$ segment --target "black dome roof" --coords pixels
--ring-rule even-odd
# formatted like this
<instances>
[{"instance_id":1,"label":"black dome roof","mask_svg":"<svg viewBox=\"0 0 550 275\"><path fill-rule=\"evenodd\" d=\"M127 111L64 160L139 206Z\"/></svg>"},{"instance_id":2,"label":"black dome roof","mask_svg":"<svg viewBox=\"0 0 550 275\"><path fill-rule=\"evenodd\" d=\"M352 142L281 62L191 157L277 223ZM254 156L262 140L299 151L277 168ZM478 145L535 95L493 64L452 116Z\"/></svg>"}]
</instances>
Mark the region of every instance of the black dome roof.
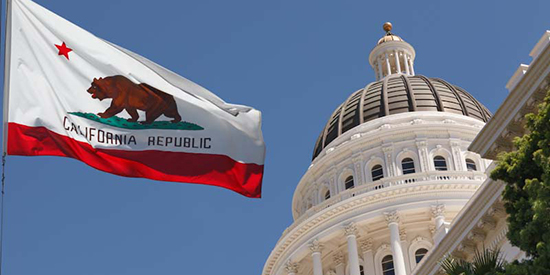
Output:
<instances>
[{"instance_id":1,"label":"black dome roof","mask_svg":"<svg viewBox=\"0 0 550 275\"><path fill-rule=\"evenodd\" d=\"M394 74L390 75L379 81L369 84L366 88L358 90L354 93L334 111L319 137L314 148L313 159L315 159L328 144L342 134L351 129L365 122L389 115L407 112L424 111L433 111L448 112L465 115L487 123L491 115L490 111L466 91L441 79L435 78L430 78L420 75L411 76L407 75Z\"/></svg>"}]
</instances>

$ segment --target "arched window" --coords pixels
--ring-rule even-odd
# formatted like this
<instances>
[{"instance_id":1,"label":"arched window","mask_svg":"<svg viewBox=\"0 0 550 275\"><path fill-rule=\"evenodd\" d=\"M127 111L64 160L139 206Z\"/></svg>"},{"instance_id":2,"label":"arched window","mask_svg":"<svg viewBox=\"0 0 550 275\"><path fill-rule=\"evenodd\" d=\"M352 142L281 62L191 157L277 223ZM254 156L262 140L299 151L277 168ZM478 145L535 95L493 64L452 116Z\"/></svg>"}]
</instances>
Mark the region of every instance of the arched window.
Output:
<instances>
[{"instance_id":1,"label":"arched window","mask_svg":"<svg viewBox=\"0 0 550 275\"><path fill-rule=\"evenodd\" d=\"M361 265L359 266L360 270L360 275L365 275L364 270L364 269L363 265Z\"/></svg>"},{"instance_id":2,"label":"arched window","mask_svg":"<svg viewBox=\"0 0 550 275\"><path fill-rule=\"evenodd\" d=\"M447 164L445 158L441 156L435 156L434 158L434 162L435 170L440 171L447 171Z\"/></svg>"},{"instance_id":3,"label":"arched window","mask_svg":"<svg viewBox=\"0 0 550 275\"><path fill-rule=\"evenodd\" d=\"M327 190L324 195L324 199L327 200L331 197L330 190Z\"/></svg>"},{"instance_id":4,"label":"arched window","mask_svg":"<svg viewBox=\"0 0 550 275\"><path fill-rule=\"evenodd\" d=\"M354 181L353 176L350 176L346 178L345 183L345 187L346 191L348 189L354 188Z\"/></svg>"},{"instance_id":5,"label":"arched window","mask_svg":"<svg viewBox=\"0 0 550 275\"><path fill-rule=\"evenodd\" d=\"M427 254L428 250L423 248L419 249L415 252L415 260L417 264L421 261L423 257Z\"/></svg>"},{"instance_id":6,"label":"arched window","mask_svg":"<svg viewBox=\"0 0 550 275\"><path fill-rule=\"evenodd\" d=\"M383 275L395 275L393 260L393 259L392 255L386 255L382 260L382 271Z\"/></svg>"},{"instance_id":7,"label":"arched window","mask_svg":"<svg viewBox=\"0 0 550 275\"><path fill-rule=\"evenodd\" d=\"M401 161L402 166L402 170L404 175L407 174L415 173L415 169L414 162L411 158L406 158Z\"/></svg>"},{"instance_id":8,"label":"arched window","mask_svg":"<svg viewBox=\"0 0 550 275\"><path fill-rule=\"evenodd\" d=\"M466 166L468 171L477 171L476 163L471 159L466 159Z\"/></svg>"},{"instance_id":9,"label":"arched window","mask_svg":"<svg viewBox=\"0 0 550 275\"><path fill-rule=\"evenodd\" d=\"M381 165L375 165L371 170L372 181L375 181L380 179L383 178L383 169Z\"/></svg>"}]
</instances>

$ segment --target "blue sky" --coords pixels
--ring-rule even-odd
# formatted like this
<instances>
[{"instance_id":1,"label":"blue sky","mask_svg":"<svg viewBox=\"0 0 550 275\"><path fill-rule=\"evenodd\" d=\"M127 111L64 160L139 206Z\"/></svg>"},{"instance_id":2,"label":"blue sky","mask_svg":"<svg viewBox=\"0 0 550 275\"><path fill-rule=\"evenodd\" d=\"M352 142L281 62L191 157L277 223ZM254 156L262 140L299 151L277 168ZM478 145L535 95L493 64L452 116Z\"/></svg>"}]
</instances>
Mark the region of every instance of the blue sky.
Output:
<instances>
[{"instance_id":1,"label":"blue sky","mask_svg":"<svg viewBox=\"0 0 550 275\"><path fill-rule=\"evenodd\" d=\"M530 62L529 52L546 29L550 29L550 1L281 1L235 0L231 1L115 0L76 1L72 0L36 0L42 5L102 38L134 51L204 86L229 102L249 105L263 111L263 131L267 147L263 199L249 199L228 190L209 186L158 182L149 180L124 178L100 172L75 160L52 157L8 157L4 236L4 270L6 274L26 275L37 274L67 275L108 274L118 275L165 274L260 274L266 259L283 231L292 221L290 208L294 188L309 165L315 140L332 112L350 94L375 79L368 62L368 54L383 34L382 25L386 20L393 23L395 33L414 46L417 54L415 68L417 74L442 78L467 90L494 112L508 93L504 86L519 64Z\"/></svg>"}]
</instances>

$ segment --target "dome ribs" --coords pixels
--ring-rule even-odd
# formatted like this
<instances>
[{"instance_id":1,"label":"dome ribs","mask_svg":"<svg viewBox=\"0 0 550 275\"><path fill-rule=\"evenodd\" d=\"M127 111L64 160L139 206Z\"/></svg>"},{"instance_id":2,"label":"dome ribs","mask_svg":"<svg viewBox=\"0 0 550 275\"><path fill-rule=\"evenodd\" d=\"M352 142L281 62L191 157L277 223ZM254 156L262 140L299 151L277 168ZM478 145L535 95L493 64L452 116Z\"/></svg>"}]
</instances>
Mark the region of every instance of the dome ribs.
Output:
<instances>
[{"instance_id":1,"label":"dome ribs","mask_svg":"<svg viewBox=\"0 0 550 275\"><path fill-rule=\"evenodd\" d=\"M486 113L487 109L483 106L471 95L468 92L461 88L457 86L455 86L457 90L458 90L464 95L477 107L477 111L478 111L481 117L479 118L485 122L487 122L491 116Z\"/></svg>"},{"instance_id":2,"label":"dome ribs","mask_svg":"<svg viewBox=\"0 0 550 275\"><path fill-rule=\"evenodd\" d=\"M382 83L380 80L380 82L376 82L371 85L367 91L364 98L364 109L362 114L364 122L374 119L379 117L380 109L380 103Z\"/></svg>"},{"instance_id":3,"label":"dome ribs","mask_svg":"<svg viewBox=\"0 0 550 275\"><path fill-rule=\"evenodd\" d=\"M400 76L395 76L388 79L387 92L388 98L389 114L394 114L406 112L409 112L411 107L408 95L407 94L407 89L405 84Z\"/></svg>"},{"instance_id":4,"label":"dome ribs","mask_svg":"<svg viewBox=\"0 0 550 275\"><path fill-rule=\"evenodd\" d=\"M313 154L313 160L335 139L357 126L369 121L382 117L405 112L429 111L434 112L448 112L466 116L486 122L490 119L491 113L471 95L460 87L451 84L442 79L436 78L430 78L420 75L412 76L396 74L386 77L382 80L371 83L353 93L333 112L317 140Z\"/></svg>"},{"instance_id":5,"label":"dome ribs","mask_svg":"<svg viewBox=\"0 0 550 275\"><path fill-rule=\"evenodd\" d=\"M410 83L409 84L408 78L403 75L400 77L405 85L405 89L408 97L409 105L409 110L412 111L416 111L416 106L417 106L415 98L413 91L412 93L413 90Z\"/></svg>"},{"instance_id":6,"label":"dome ribs","mask_svg":"<svg viewBox=\"0 0 550 275\"><path fill-rule=\"evenodd\" d=\"M446 111L453 112L459 114L468 116L469 112L460 95L452 85L440 79L430 78L431 84L438 90L441 99Z\"/></svg>"},{"instance_id":7,"label":"dome ribs","mask_svg":"<svg viewBox=\"0 0 550 275\"><path fill-rule=\"evenodd\" d=\"M351 95L346 102L344 110L342 109L340 120L340 134L344 133L347 131L360 124L360 112L359 112L361 100L361 96L363 93L363 89L361 89Z\"/></svg>"},{"instance_id":8,"label":"dome ribs","mask_svg":"<svg viewBox=\"0 0 550 275\"><path fill-rule=\"evenodd\" d=\"M367 93L368 89L369 90L373 83L369 83L363 90L363 91L360 98L359 113L360 124L362 124L364 121L364 111L365 97Z\"/></svg>"},{"instance_id":9,"label":"dome ribs","mask_svg":"<svg viewBox=\"0 0 550 275\"><path fill-rule=\"evenodd\" d=\"M435 99L438 111L442 111L441 112L445 111L439 94L427 77L421 75L417 75L420 79L424 80L427 85L432 93Z\"/></svg>"},{"instance_id":10,"label":"dome ribs","mask_svg":"<svg viewBox=\"0 0 550 275\"><path fill-rule=\"evenodd\" d=\"M342 121L344 114L348 107L348 103L350 100L357 92L354 93L348 97L342 106L342 109L339 116L338 127L338 135L341 135L342 133Z\"/></svg>"},{"instance_id":11,"label":"dome ribs","mask_svg":"<svg viewBox=\"0 0 550 275\"><path fill-rule=\"evenodd\" d=\"M337 137L337 133L338 132L334 133L334 125L337 124L337 120L339 119L339 114L343 106L344 105L340 105L333 113L330 117L330 118L325 127L323 133L324 131L323 138L323 148L327 146L333 139ZM334 137L331 140L330 137Z\"/></svg>"},{"instance_id":12,"label":"dome ribs","mask_svg":"<svg viewBox=\"0 0 550 275\"><path fill-rule=\"evenodd\" d=\"M387 78L384 78L381 92L382 92L380 100L380 109L379 116L377 117L381 117L389 115L389 109L388 98L387 89L389 77L385 77Z\"/></svg>"}]
</instances>

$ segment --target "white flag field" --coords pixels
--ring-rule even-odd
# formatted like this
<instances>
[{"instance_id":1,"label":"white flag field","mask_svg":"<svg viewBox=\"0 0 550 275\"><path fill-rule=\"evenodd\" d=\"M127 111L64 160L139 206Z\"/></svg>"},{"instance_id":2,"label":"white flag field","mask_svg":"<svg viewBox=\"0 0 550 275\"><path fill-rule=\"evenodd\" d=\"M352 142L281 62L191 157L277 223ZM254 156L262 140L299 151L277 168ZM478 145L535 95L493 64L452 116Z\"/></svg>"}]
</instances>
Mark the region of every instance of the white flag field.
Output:
<instances>
[{"instance_id":1,"label":"white flag field","mask_svg":"<svg viewBox=\"0 0 550 275\"><path fill-rule=\"evenodd\" d=\"M102 171L128 177L141 177L155 180L207 184L227 188L249 197L260 197L265 153L265 147L261 130L261 113L251 107L226 103L208 90L134 53L99 38L29 0L8 0L4 89L4 150L9 155L38 156L48 155L74 158Z\"/></svg>"}]
</instances>

